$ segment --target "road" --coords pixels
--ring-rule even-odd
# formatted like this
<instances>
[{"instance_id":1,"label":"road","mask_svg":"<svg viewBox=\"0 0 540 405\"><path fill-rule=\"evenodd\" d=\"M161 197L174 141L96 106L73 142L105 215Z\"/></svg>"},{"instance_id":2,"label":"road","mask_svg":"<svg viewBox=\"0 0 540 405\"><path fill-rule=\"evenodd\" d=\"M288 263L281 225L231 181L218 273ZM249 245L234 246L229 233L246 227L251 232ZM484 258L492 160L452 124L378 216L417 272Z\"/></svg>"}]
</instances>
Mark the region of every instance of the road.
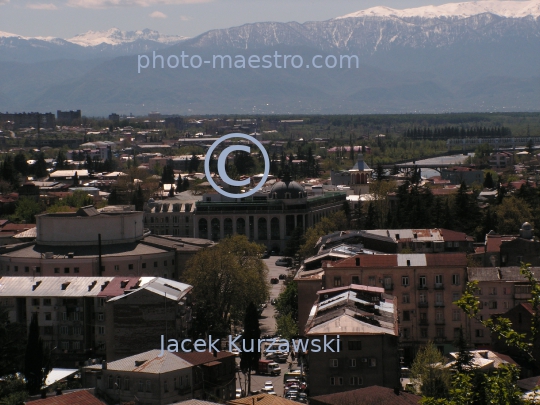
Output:
<instances>
[{"instance_id":1,"label":"road","mask_svg":"<svg viewBox=\"0 0 540 405\"><path fill-rule=\"evenodd\" d=\"M270 304L270 300L277 298L284 288L283 280L280 280L279 284L271 284L270 299L266 307L263 311L259 320L261 331L261 335L274 335L276 332L275 307ZM260 391L264 386L266 381L272 381L276 394L283 397L283 374L288 371L291 358L289 358L288 363L280 363L281 375L277 376L266 376L251 374L251 391ZM263 259L269 270L269 280L272 278L279 278L279 274L287 274L287 267L276 266L275 263L279 256L272 256L267 259ZM245 388L245 380L246 376L239 371L237 374L237 388ZM296 369L296 361L292 366ZM239 357L236 361L239 362Z\"/></svg>"}]
</instances>

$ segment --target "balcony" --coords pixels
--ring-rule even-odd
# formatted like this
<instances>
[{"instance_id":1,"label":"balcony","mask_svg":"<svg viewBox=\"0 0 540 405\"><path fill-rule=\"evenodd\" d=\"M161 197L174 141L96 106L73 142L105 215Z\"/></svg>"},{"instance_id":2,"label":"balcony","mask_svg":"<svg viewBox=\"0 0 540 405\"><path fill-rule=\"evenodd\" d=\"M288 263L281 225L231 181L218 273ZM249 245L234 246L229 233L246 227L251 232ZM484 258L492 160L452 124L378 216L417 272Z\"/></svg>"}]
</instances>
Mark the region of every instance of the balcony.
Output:
<instances>
[{"instance_id":1,"label":"balcony","mask_svg":"<svg viewBox=\"0 0 540 405\"><path fill-rule=\"evenodd\" d=\"M419 302L418 305L419 308L428 308L429 304L428 306L428 302Z\"/></svg>"},{"instance_id":2,"label":"balcony","mask_svg":"<svg viewBox=\"0 0 540 405\"><path fill-rule=\"evenodd\" d=\"M444 284L442 283L435 283L435 287L434 285L435 290L443 290L444 288Z\"/></svg>"},{"instance_id":3,"label":"balcony","mask_svg":"<svg viewBox=\"0 0 540 405\"><path fill-rule=\"evenodd\" d=\"M445 325L445 320L443 319L438 319L440 320L435 320L435 325Z\"/></svg>"},{"instance_id":4,"label":"balcony","mask_svg":"<svg viewBox=\"0 0 540 405\"><path fill-rule=\"evenodd\" d=\"M385 283L383 287L384 287L384 289L388 291L392 291L394 288L394 284L392 283Z\"/></svg>"},{"instance_id":5,"label":"balcony","mask_svg":"<svg viewBox=\"0 0 540 405\"><path fill-rule=\"evenodd\" d=\"M421 319L419 322L420 325L423 326L428 326L429 324L428 320L426 319Z\"/></svg>"},{"instance_id":6,"label":"balcony","mask_svg":"<svg viewBox=\"0 0 540 405\"><path fill-rule=\"evenodd\" d=\"M438 308L444 307L444 305L445 307L444 302L435 302L434 306Z\"/></svg>"},{"instance_id":7,"label":"balcony","mask_svg":"<svg viewBox=\"0 0 540 405\"><path fill-rule=\"evenodd\" d=\"M421 285L418 285L417 289L420 290L426 290L428 289L427 285L423 284L419 284Z\"/></svg>"}]
</instances>

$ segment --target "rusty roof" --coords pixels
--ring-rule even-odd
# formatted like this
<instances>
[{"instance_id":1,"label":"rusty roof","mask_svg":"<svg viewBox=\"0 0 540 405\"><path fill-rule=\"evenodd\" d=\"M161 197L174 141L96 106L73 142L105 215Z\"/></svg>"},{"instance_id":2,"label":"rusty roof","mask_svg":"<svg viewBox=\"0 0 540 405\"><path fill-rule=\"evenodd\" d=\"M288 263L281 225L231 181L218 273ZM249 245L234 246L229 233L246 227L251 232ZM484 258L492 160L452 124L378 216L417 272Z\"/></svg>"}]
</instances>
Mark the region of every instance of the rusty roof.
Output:
<instances>
[{"instance_id":1,"label":"rusty roof","mask_svg":"<svg viewBox=\"0 0 540 405\"><path fill-rule=\"evenodd\" d=\"M52 396L44 399L40 399L33 401L28 401L29 404L36 405L101 405L105 405L105 403L101 401L94 396L87 390L82 390L73 392L69 393L66 393L62 395Z\"/></svg>"}]
</instances>

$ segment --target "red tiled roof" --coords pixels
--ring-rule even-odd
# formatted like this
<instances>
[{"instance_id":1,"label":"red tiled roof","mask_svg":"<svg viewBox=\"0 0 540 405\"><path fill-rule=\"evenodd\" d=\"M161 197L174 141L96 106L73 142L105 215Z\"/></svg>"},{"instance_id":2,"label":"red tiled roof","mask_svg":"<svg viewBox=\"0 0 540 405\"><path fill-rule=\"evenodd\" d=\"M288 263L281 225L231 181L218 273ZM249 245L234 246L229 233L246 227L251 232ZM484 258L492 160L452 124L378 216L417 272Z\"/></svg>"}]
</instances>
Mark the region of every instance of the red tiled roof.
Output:
<instances>
[{"instance_id":1,"label":"red tiled roof","mask_svg":"<svg viewBox=\"0 0 540 405\"><path fill-rule=\"evenodd\" d=\"M97 296L100 297L116 297L124 294L124 290L131 291L131 287L135 285L139 281L139 277L115 277ZM127 282L124 288L120 287L124 281Z\"/></svg>"},{"instance_id":2,"label":"red tiled roof","mask_svg":"<svg viewBox=\"0 0 540 405\"><path fill-rule=\"evenodd\" d=\"M416 395L405 392L399 392L398 396L393 389L379 386L372 386L364 388L332 394L318 396L310 398L310 404L315 405L339 405L349 403L357 405L374 405L378 404L391 405L411 405L420 403L421 397Z\"/></svg>"},{"instance_id":3,"label":"red tiled roof","mask_svg":"<svg viewBox=\"0 0 540 405\"><path fill-rule=\"evenodd\" d=\"M440 229L441 234L443 237L445 242L448 241L473 241L474 239L466 234L464 233L446 229Z\"/></svg>"},{"instance_id":4,"label":"red tiled roof","mask_svg":"<svg viewBox=\"0 0 540 405\"><path fill-rule=\"evenodd\" d=\"M89 392L85 390L78 391L69 393L28 402L33 405L104 405L104 403L95 397Z\"/></svg>"},{"instance_id":5,"label":"red tiled roof","mask_svg":"<svg viewBox=\"0 0 540 405\"><path fill-rule=\"evenodd\" d=\"M1 228L1 231L15 231L20 232L33 228L37 227L36 226L35 224L15 224L11 223L6 225Z\"/></svg>"},{"instance_id":6,"label":"red tiled roof","mask_svg":"<svg viewBox=\"0 0 540 405\"><path fill-rule=\"evenodd\" d=\"M498 252L500 251L500 247L503 242L506 242L511 241L517 238L517 236L505 235L488 235L487 237L486 248L486 252Z\"/></svg>"},{"instance_id":7,"label":"red tiled roof","mask_svg":"<svg viewBox=\"0 0 540 405\"><path fill-rule=\"evenodd\" d=\"M439 253L437 254L426 254L426 266L467 266L467 260L466 253Z\"/></svg>"},{"instance_id":8,"label":"red tiled roof","mask_svg":"<svg viewBox=\"0 0 540 405\"><path fill-rule=\"evenodd\" d=\"M440 196L447 195L456 194L458 190L457 188L432 188L431 191L434 197L435 196Z\"/></svg>"},{"instance_id":9,"label":"red tiled roof","mask_svg":"<svg viewBox=\"0 0 540 405\"><path fill-rule=\"evenodd\" d=\"M519 304L524 307L527 311L534 315L534 311L531 303L527 302Z\"/></svg>"},{"instance_id":10,"label":"red tiled roof","mask_svg":"<svg viewBox=\"0 0 540 405\"><path fill-rule=\"evenodd\" d=\"M235 356L235 354L230 352L224 351L218 351L216 358L212 352L205 351L203 352L177 352L173 354L188 362L194 365L200 365L204 364L209 363L226 358Z\"/></svg>"}]
</instances>

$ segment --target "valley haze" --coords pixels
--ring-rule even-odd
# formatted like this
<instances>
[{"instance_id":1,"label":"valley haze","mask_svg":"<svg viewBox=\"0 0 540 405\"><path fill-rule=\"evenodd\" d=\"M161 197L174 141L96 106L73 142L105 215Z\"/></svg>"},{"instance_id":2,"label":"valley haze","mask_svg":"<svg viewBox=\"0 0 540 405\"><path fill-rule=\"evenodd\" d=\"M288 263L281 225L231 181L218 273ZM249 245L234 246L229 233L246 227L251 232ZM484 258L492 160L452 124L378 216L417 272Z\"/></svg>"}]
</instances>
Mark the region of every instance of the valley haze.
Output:
<instances>
[{"instance_id":1,"label":"valley haze","mask_svg":"<svg viewBox=\"0 0 540 405\"><path fill-rule=\"evenodd\" d=\"M0 73L4 79L0 91L0 111L55 111L59 109L82 109L85 115L105 116L113 112L121 114L146 114L150 111L159 111L163 114L225 114L404 113L429 113L475 111L539 111L540 98L540 1L479 1L398 10L386 7L375 7L323 21L297 22L264 22L208 31L192 38L161 34L155 30L90 32L67 39L44 37L26 37L0 31ZM199 69L150 69L142 74L137 73L137 55L152 56L153 52L165 55L196 54L204 58L215 54L248 55L282 54L300 55L307 61L318 55L356 55L361 63L358 69Z\"/></svg>"}]
</instances>

